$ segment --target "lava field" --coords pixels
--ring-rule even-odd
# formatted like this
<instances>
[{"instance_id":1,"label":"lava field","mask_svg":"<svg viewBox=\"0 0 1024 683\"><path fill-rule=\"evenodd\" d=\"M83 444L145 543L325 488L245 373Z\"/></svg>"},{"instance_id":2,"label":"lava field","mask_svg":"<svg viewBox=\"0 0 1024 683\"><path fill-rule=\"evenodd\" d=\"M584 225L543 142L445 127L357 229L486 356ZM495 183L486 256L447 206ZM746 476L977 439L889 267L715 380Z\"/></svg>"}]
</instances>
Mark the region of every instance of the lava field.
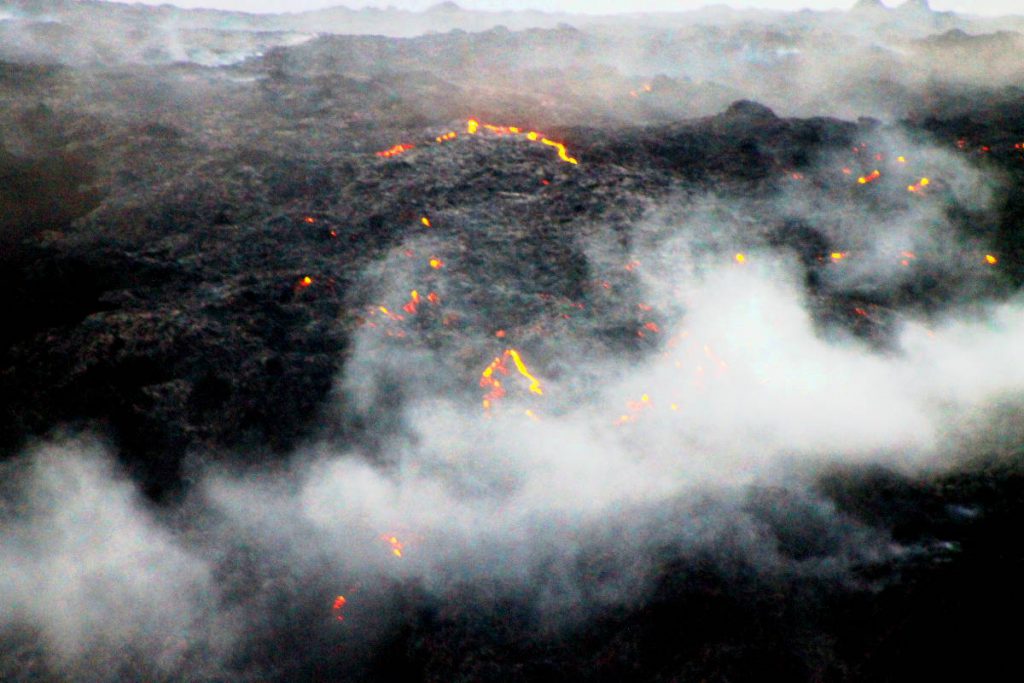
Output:
<instances>
[{"instance_id":1,"label":"lava field","mask_svg":"<svg viewBox=\"0 0 1024 683\"><path fill-rule=\"evenodd\" d=\"M289 15L254 15L106 2L0 1L0 443L0 679L7 681L749 681L999 680L1016 668L1014 618L1024 606L1020 521L1024 512L1024 107L1024 17L989 19L937 12L913 0L896 9L865 0L846 12L779 13L710 9L680 14L607 16L469 11L447 2L424 12L342 8Z\"/></svg>"}]
</instances>

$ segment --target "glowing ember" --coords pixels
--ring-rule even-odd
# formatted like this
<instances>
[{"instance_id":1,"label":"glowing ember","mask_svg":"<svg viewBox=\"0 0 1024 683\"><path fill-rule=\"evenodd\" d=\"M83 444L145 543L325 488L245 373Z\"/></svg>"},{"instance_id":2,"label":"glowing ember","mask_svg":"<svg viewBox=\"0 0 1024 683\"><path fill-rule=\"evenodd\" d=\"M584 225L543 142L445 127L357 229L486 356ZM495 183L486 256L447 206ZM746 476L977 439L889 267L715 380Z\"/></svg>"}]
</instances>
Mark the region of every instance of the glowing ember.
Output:
<instances>
[{"instance_id":1,"label":"glowing ember","mask_svg":"<svg viewBox=\"0 0 1024 683\"><path fill-rule=\"evenodd\" d=\"M315 218L314 218L310 216L303 217L303 221L308 224L312 224L315 223Z\"/></svg>"},{"instance_id":2,"label":"glowing ember","mask_svg":"<svg viewBox=\"0 0 1024 683\"><path fill-rule=\"evenodd\" d=\"M344 607L348 600L342 595L338 595L335 599L332 606L332 610L336 617L337 621L343 621L344 617L341 613L342 608Z\"/></svg>"},{"instance_id":3,"label":"glowing ember","mask_svg":"<svg viewBox=\"0 0 1024 683\"><path fill-rule=\"evenodd\" d=\"M907 188L908 191L912 193L919 193L923 191L931 182L929 178L921 178L916 184L910 185Z\"/></svg>"},{"instance_id":4,"label":"glowing ember","mask_svg":"<svg viewBox=\"0 0 1024 683\"><path fill-rule=\"evenodd\" d=\"M378 306L376 310L377 311L371 310L369 315L374 315L378 312L382 314L389 319L395 321L400 321L404 320L404 316L400 314L395 313L391 311L385 306Z\"/></svg>"},{"instance_id":5,"label":"glowing ember","mask_svg":"<svg viewBox=\"0 0 1024 683\"><path fill-rule=\"evenodd\" d=\"M429 292L427 298L428 302L435 305L439 304L440 300L439 295L435 292Z\"/></svg>"},{"instance_id":6,"label":"glowing ember","mask_svg":"<svg viewBox=\"0 0 1024 683\"><path fill-rule=\"evenodd\" d=\"M382 534L380 538L389 544L391 550L391 554L398 558L403 556L404 545L396 536L387 534Z\"/></svg>"},{"instance_id":7,"label":"glowing ember","mask_svg":"<svg viewBox=\"0 0 1024 683\"><path fill-rule=\"evenodd\" d=\"M741 253L736 253L734 257L734 258L736 262L741 264L746 262L746 258L745 254Z\"/></svg>"},{"instance_id":8,"label":"glowing ember","mask_svg":"<svg viewBox=\"0 0 1024 683\"><path fill-rule=\"evenodd\" d=\"M457 133L453 131L444 134L436 137L435 140L438 143L443 143L451 140L457 138Z\"/></svg>"},{"instance_id":9,"label":"glowing ember","mask_svg":"<svg viewBox=\"0 0 1024 683\"><path fill-rule=\"evenodd\" d=\"M881 177L881 172L876 169L866 176L862 176L858 178L858 183L864 185L873 182Z\"/></svg>"},{"instance_id":10,"label":"glowing ember","mask_svg":"<svg viewBox=\"0 0 1024 683\"><path fill-rule=\"evenodd\" d=\"M376 156L383 158L389 158L401 155L416 147L412 144L405 143L401 144L398 144L388 149L376 152Z\"/></svg>"},{"instance_id":11,"label":"glowing ember","mask_svg":"<svg viewBox=\"0 0 1024 683\"><path fill-rule=\"evenodd\" d=\"M305 276L296 283L296 289L304 289L310 287L313 283L313 279L309 276Z\"/></svg>"},{"instance_id":12,"label":"glowing ember","mask_svg":"<svg viewBox=\"0 0 1024 683\"><path fill-rule=\"evenodd\" d=\"M420 220L421 224L426 227L431 227L431 222L429 218L424 216Z\"/></svg>"},{"instance_id":13,"label":"glowing ember","mask_svg":"<svg viewBox=\"0 0 1024 683\"><path fill-rule=\"evenodd\" d=\"M437 270L443 268L446 264L440 259L435 257L429 260L429 264L431 268Z\"/></svg>"},{"instance_id":14,"label":"glowing ember","mask_svg":"<svg viewBox=\"0 0 1024 683\"><path fill-rule=\"evenodd\" d=\"M901 164L905 164L906 160L904 156L898 156L896 160L897 162Z\"/></svg>"},{"instance_id":15,"label":"glowing ember","mask_svg":"<svg viewBox=\"0 0 1024 683\"><path fill-rule=\"evenodd\" d=\"M415 289L411 293L411 299L403 306L403 310L410 314L416 314L418 306L421 300L419 293Z\"/></svg>"},{"instance_id":16,"label":"glowing ember","mask_svg":"<svg viewBox=\"0 0 1024 683\"><path fill-rule=\"evenodd\" d=\"M502 356L495 358L481 374L480 387L489 390L482 402L485 411L490 409L495 401L504 397L507 393L499 379L495 377L495 373L508 376L510 372L506 360L511 359L520 375L530 382L529 392L539 395L543 395L543 391L539 381L533 375L523 361L519 353L514 349L510 348L505 351Z\"/></svg>"},{"instance_id":17,"label":"glowing ember","mask_svg":"<svg viewBox=\"0 0 1024 683\"><path fill-rule=\"evenodd\" d=\"M615 423L617 427L637 420L641 412L652 407L652 403L649 394L643 394L639 401L627 401L626 406L628 412L619 416Z\"/></svg>"},{"instance_id":18,"label":"glowing ember","mask_svg":"<svg viewBox=\"0 0 1024 683\"><path fill-rule=\"evenodd\" d=\"M990 254L986 254L985 259L986 263L990 265L994 265L998 263L998 260L996 256Z\"/></svg>"},{"instance_id":19,"label":"glowing ember","mask_svg":"<svg viewBox=\"0 0 1024 683\"><path fill-rule=\"evenodd\" d=\"M847 252L834 252L830 254L830 258L835 262L840 261L847 257Z\"/></svg>"},{"instance_id":20,"label":"glowing ember","mask_svg":"<svg viewBox=\"0 0 1024 683\"><path fill-rule=\"evenodd\" d=\"M527 131L525 135L520 127L488 124L482 124L474 119L467 120L467 134L477 134L481 127L490 132L499 136L524 134L528 141L539 141L543 144L554 148L557 152L560 159L565 162L574 165L578 164L578 160L568 154L567 148L563 143L552 140L537 131Z\"/></svg>"}]
</instances>

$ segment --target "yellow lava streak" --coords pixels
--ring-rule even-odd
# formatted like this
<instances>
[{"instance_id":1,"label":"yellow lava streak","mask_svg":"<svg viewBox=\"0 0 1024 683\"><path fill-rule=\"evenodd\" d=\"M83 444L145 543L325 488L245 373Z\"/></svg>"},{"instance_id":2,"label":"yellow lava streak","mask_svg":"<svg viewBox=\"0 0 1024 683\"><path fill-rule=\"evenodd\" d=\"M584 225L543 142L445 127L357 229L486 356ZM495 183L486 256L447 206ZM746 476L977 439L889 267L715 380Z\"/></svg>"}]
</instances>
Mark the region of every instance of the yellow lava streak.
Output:
<instances>
[{"instance_id":1,"label":"yellow lava streak","mask_svg":"<svg viewBox=\"0 0 1024 683\"><path fill-rule=\"evenodd\" d=\"M521 128L514 126L502 126L490 124L482 124L474 119L468 119L466 129L468 134L477 134L481 127L488 131L497 135L524 135L529 141L538 141L547 146L553 147L557 152L560 159L569 164L577 165L579 160L569 155L565 144L553 140L536 131L523 132Z\"/></svg>"},{"instance_id":2,"label":"yellow lava streak","mask_svg":"<svg viewBox=\"0 0 1024 683\"><path fill-rule=\"evenodd\" d=\"M881 172L876 169L866 176L862 176L858 178L858 183L863 185L870 183L876 180L881 176Z\"/></svg>"},{"instance_id":3,"label":"yellow lava streak","mask_svg":"<svg viewBox=\"0 0 1024 683\"><path fill-rule=\"evenodd\" d=\"M539 381L532 374L522 359L517 350L510 348L505 351L502 356L496 357L481 374L480 387L489 390L482 402L485 411L489 410L495 401L505 396L506 392L500 380L494 376L496 372L503 375L509 375L509 370L505 362L510 358L520 375L530 382L529 392L539 395L543 395L543 390Z\"/></svg>"},{"instance_id":4,"label":"yellow lava streak","mask_svg":"<svg viewBox=\"0 0 1024 683\"><path fill-rule=\"evenodd\" d=\"M403 555L404 544L395 536L387 534L382 534L380 538L389 544L391 548L391 554L400 559Z\"/></svg>"}]
</instances>

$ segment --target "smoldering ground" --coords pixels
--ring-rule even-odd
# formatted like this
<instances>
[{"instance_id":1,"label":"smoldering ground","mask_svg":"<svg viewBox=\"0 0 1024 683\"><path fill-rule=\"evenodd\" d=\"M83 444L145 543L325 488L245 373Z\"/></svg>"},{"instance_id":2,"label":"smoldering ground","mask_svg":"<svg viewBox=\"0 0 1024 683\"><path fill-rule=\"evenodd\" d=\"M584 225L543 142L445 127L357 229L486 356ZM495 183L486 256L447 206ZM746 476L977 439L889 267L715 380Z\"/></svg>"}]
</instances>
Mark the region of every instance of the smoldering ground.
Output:
<instances>
[{"instance_id":1,"label":"smoldering ground","mask_svg":"<svg viewBox=\"0 0 1024 683\"><path fill-rule=\"evenodd\" d=\"M216 411L218 398L287 384L228 381L255 368L282 370L282 349L330 327L319 318L336 303L359 324L319 429L280 463L192 448L178 490L157 505L145 498L117 446L83 437L45 440L3 465L0 552L0 678L15 680L289 680L333 677L467 679L569 677L594 670L616 679L727 675L735 664L822 678L833 660L855 667L828 613L848 595L879 595L917 569L954 561L958 528L1009 506L978 491L919 493L976 454L1013 455L1020 439L1023 309L1003 277L990 198L1001 179L938 136L931 142L872 123L786 122L747 101L708 121L640 130L615 127L718 112L738 96L761 95L787 113L898 116L921 107L918 89L978 82L980 59L956 61L984 42L993 58L1012 53L1016 38L949 35L899 51L860 24L842 37L757 46L758 36L693 28L624 46L575 30L435 36L406 42L277 34L233 40L167 25L116 58L149 63L132 77L89 71L96 35L59 61L79 69L47 70L42 90L70 98L58 116L44 106L6 127L8 148L28 158L51 131L53 148L88 141L93 120L161 121L110 135L85 172L71 156L56 167L4 164L47 187L82 186L84 196L54 219L15 215L18 236L49 228L114 236L126 244L94 293L88 263L66 262L11 288L58 311L24 315L44 330L20 348L22 368L45 364L31 340L56 341L48 328L113 305L119 315L90 317L95 352L72 357L76 372L135 339L139 362L98 369L99 396L140 370L154 384L116 404L129 417L164 407L158 419ZM572 175L541 145L483 136L444 148L427 146L371 169L378 138L392 145L412 130L428 141L472 107L596 128L571 131L601 159L601 173ZM206 353L229 379L158 366ZM272 145L194 161L210 140ZM309 411L283 391L268 419L284 424ZM321 307L304 314L295 303L308 271ZM13 69L11 103L31 97L30 70ZM250 57L233 70L155 67L180 59L216 65ZM48 35L35 26L25 53L53 57ZM1016 63L1005 59L989 75L996 85L1018 79ZM102 28L99 43L124 47L121 29ZM621 71L593 67L595 43ZM218 344L254 357L234 366ZM311 341L287 360L327 351ZM366 125L367 112L387 111L379 129ZM433 228L420 230L413 208L431 216ZM418 72L395 79L411 53ZM579 61L550 72L580 45ZM178 305L199 279L204 293ZM843 492L864 477L861 499ZM677 175L641 174L661 163ZM636 194L604 191L619 180ZM715 154L750 161L716 164ZM32 206L58 203L41 192ZM146 284L174 276L167 290ZM849 51L831 49L854 34ZM925 516L924 532L905 529Z\"/></svg>"},{"instance_id":2,"label":"smoldering ground","mask_svg":"<svg viewBox=\"0 0 1024 683\"><path fill-rule=\"evenodd\" d=\"M907 203L904 183L879 184L870 203L852 201L833 212L801 185L768 203L709 196L655 208L642 220L628 249L599 225L582 239L591 282L583 287L585 305L560 315L530 310L544 266L527 263L515 239L501 239L508 265L500 270L469 258L438 217L436 232L399 245L365 273L360 294L370 310L404 311L400 317L368 314L336 390L348 412L330 419L356 426L354 438L327 436L295 452L286 464L264 469L205 464L197 453L183 499L158 509L143 499L103 445L73 439L37 446L5 466L2 600L5 638L17 645L2 666L14 678L278 679L329 672L368 675L395 634L432 614L487 622L504 613L503 627L526 638L557 638L649 600L668 575L696 565L788 583L808 580L860 589L873 585L863 569L945 551L896 539L885 524L871 525L841 509L817 487L818 476L839 465L883 465L914 477L955 468L964 442L1019 437L1011 420L993 437L988 408L1019 405L1024 379L1024 308L1013 298L963 306L956 291L927 307L901 306L884 345L822 317L819 299L855 295L866 281L876 296L914 280L916 264L898 265L909 249L973 294L988 275L977 236L969 238L941 208L950 199L984 214L984 180L957 159L899 140L885 143L928 166L942 189ZM772 218L799 218L822 228L822 239L846 257L811 264L773 239ZM482 409L481 370L515 348L527 371L505 358L502 393ZM626 336L643 335L640 348L607 331L605 313L631 321ZM406 255L410 251L444 261L440 270ZM425 293L417 307L403 308L413 290Z\"/></svg>"}]
</instances>

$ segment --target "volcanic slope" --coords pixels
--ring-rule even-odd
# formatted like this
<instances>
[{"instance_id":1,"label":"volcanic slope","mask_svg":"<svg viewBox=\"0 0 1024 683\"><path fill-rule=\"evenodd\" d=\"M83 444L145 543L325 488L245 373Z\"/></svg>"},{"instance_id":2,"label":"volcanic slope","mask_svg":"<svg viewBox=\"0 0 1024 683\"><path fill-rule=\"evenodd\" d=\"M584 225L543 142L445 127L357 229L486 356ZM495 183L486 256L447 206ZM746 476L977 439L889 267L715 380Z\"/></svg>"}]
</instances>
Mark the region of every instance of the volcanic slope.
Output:
<instances>
[{"instance_id":1,"label":"volcanic slope","mask_svg":"<svg viewBox=\"0 0 1024 683\"><path fill-rule=\"evenodd\" d=\"M291 73L268 55L258 73L181 66L116 70L4 65L4 193L2 391L0 443L7 455L58 430L100 431L151 496L166 499L188 484L190 458L232 461L280 460L305 441L356 444L383 463L403 399L400 381L371 396L337 389L358 340L373 339L410 374L428 351L446 364L434 391L486 419L481 375L496 356L508 389L531 374L584 397L590 376L563 361L567 347L585 356L647 359L664 349L666 321L686 314L644 299L647 256L696 225L695 267L746 269L772 254L793 262L822 335L850 335L882 354L892 350L894 326L906 316L930 317L964 302L1007 299L1021 285L1020 184L1024 162L1024 97L1012 89L975 97L946 96L900 124L778 117L767 107L742 99L710 117L638 127L543 101L505 108L504 99L482 101L422 74L314 78ZM823 495L861 523L930 552L863 571L864 590L817 578L790 581L714 557L666 557L647 598L568 632L538 633L526 606L472 593L442 604L411 584L396 589L407 619L377 651L353 662L331 655L333 630L306 641L319 593L280 618L247 654L281 681L330 673L454 680L532 678L748 678L767 668L805 679L885 680L946 671L930 654L933 643L965 650L964 663L1010 645L987 620L992 603L1020 604L1019 589L1004 568L1022 557L1011 528L1020 511L1019 468L981 456L1019 457L1019 447L979 448L971 471L912 480L882 468L826 475L818 485ZM742 504L789 557L830 556L832 540L793 535L789 517L815 516L803 501L779 490L753 490ZM871 256L902 275L865 281L849 276L875 235L852 229L861 224L893 225L923 217L947 228L950 240L921 249L896 242ZM973 202L975 186L960 181L975 172L994 177L991 202ZM624 395L627 423L645 402ZM953 636L959 623L983 624L962 640ZM600 557L579 571L600 574ZM984 521L964 511L984 507Z\"/></svg>"}]
</instances>

